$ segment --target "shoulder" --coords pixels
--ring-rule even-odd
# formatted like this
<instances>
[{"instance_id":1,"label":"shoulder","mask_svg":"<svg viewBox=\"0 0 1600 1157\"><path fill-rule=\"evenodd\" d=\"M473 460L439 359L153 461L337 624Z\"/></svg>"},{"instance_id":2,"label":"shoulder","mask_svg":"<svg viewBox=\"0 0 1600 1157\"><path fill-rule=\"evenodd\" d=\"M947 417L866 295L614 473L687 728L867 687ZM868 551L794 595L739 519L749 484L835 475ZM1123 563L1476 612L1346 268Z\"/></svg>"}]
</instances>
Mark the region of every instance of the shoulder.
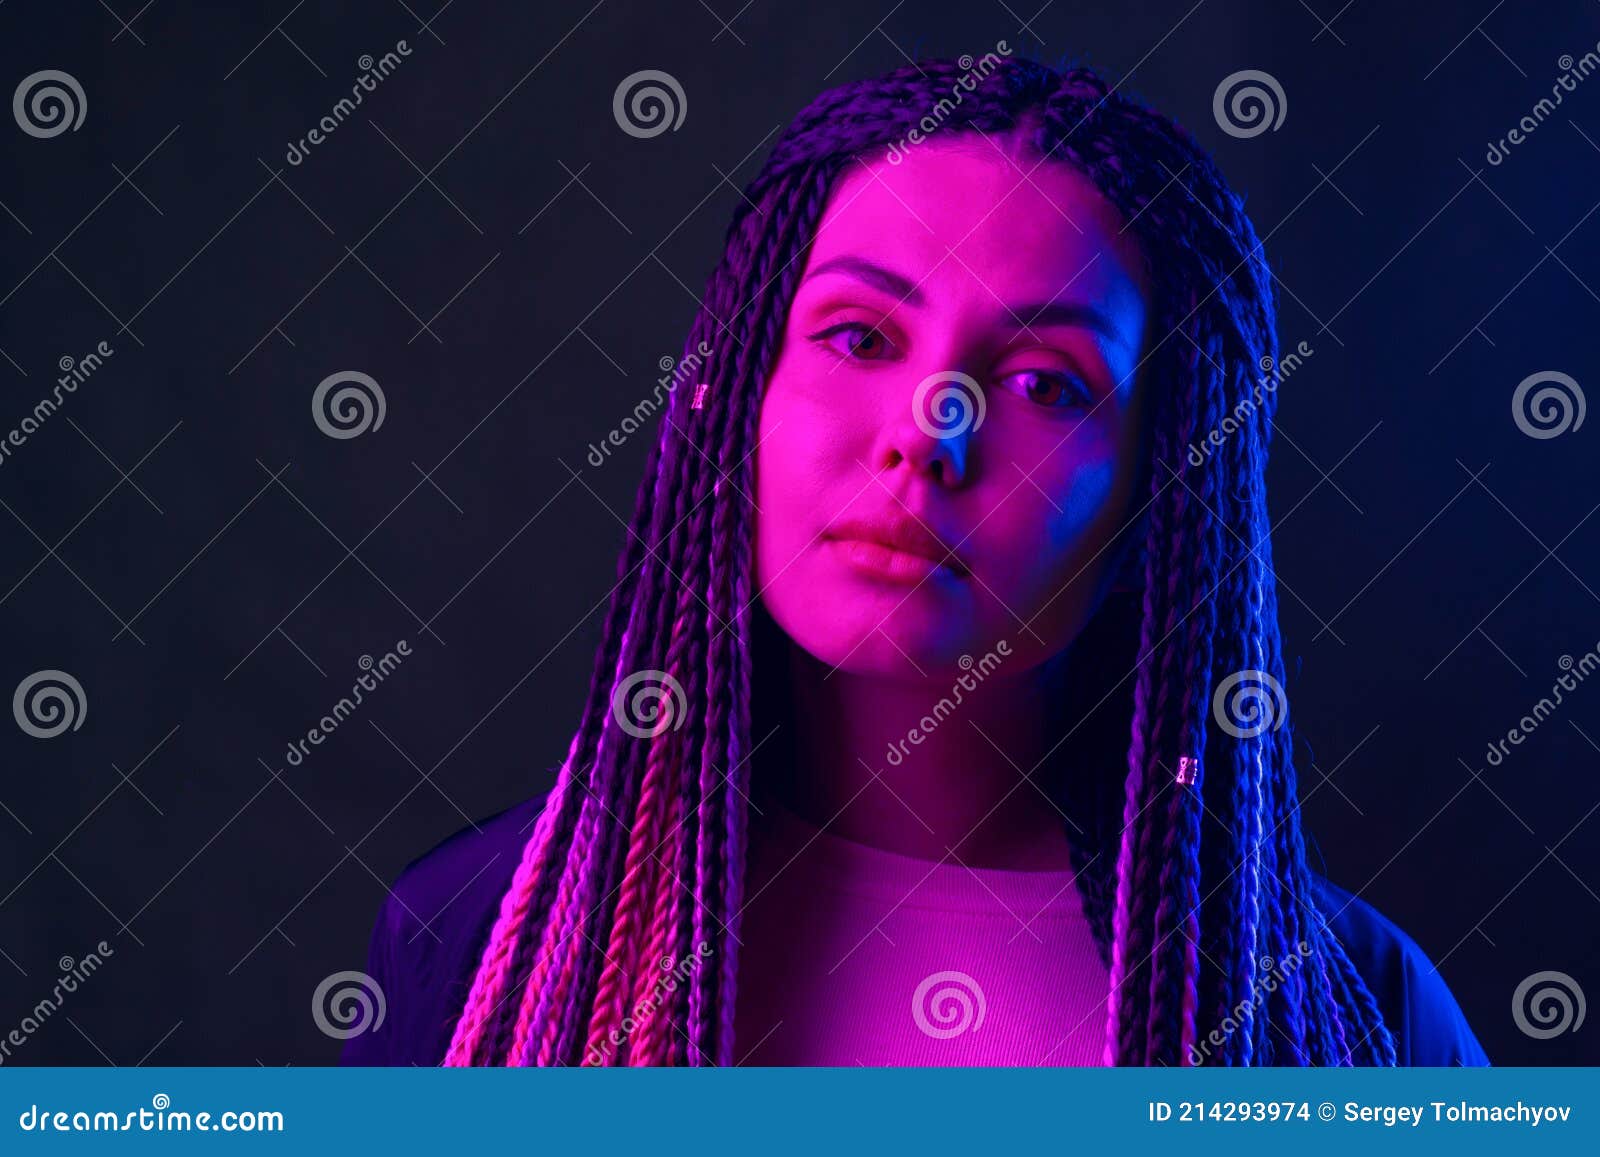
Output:
<instances>
[{"instance_id":1,"label":"shoulder","mask_svg":"<svg viewBox=\"0 0 1600 1157\"><path fill-rule=\"evenodd\" d=\"M1396 1041L1399 1063L1403 1066L1485 1066L1491 1064L1439 970L1406 932L1368 902L1312 871L1320 907L1328 923L1370 989Z\"/></svg>"},{"instance_id":2,"label":"shoulder","mask_svg":"<svg viewBox=\"0 0 1600 1157\"><path fill-rule=\"evenodd\" d=\"M545 802L543 792L461 829L409 862L390 887L380 907L370 941L367 971L382 997L386 1014L380 1026L348 1039L339 1060L344 1065L437 1065L443 1057L495 917Z\"/></svg>"},{"instance_id":3,"label":"shoulder","mask_svg":"<svg viewBox=\"0 0 1600 1157\"><path fill-rule=\"evenodd\" d=\"M396 879L388 901L418 911L439 912L465 889L487 876L492 881L502 877L507 886L547 796L542 792L457 831L409 862Z\"/></svg>"}]
</instances>

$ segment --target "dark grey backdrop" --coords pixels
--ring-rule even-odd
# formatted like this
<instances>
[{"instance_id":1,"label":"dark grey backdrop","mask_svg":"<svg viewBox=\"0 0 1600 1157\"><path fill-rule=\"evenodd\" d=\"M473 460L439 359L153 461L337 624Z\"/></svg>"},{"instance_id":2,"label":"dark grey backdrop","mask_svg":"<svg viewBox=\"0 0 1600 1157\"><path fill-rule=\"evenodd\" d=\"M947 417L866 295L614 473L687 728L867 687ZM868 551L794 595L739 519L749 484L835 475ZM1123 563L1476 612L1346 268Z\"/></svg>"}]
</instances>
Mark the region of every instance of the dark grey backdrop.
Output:
<instances>
[{"instance_id":1,"label":"dark grey backdrop","mask_svg":"<svg viewBox=\"0 0 1600 1157\"><path fill-rule=\"evenodd\" d=\"M0 726L0 1038L52 992L62 958L79 961L103 939L113 955L7 1063L330 1063L340 1047L312 1019L312 991L329 974L360 966L385 882L439 838L546 785L574 726L646 442L637 436L597 469L584 460L677 354L733 205L779 127L822 87L928 55L983 54L999 41L1050 61L1080 58L1193 128L1244 194L1281 281L1283 344L1308 340L1316 353L1284 387L1270 482L1306 811L1320 866L1399 921L1437 962L1497 1063L1596 1062L1594 1027L1539 1041L1519 1030L1510 1009L1519 982L1551 969L1600 994L1600 679L1584 685L1498 768L1484 754L1600 636L1599 417L1554 438L1528 437L1512 420L1512 391L1531 373L1560 370L1593 392L1600 304L1600 78L1583 82L1498 166L1484 156L1600 37L1600 4L1583 0L1538 5L1216 0L1027 3L486 3L416 0L228 6L12 0L0 10L0 96L44 68L71 73L87 100L79 129L39 139L0 117L0 437L20 426L72 357L114 351L0 466L0 691L58 669L83 687L82 726L46 740ZM1247 140L1222 133L1211 109L1217 83L1242 68L1271 72L1288 97L1282 126ZM386 398L383 426L351 440L326 437L311 416L317 383L344 369L370 374ZM613 90L640 69L669 71L687 97L682 126L647 140L624 134L612 114ZM284 748L402 638L412 653L327 742L291 767ZM411 54L299 165L284 154L357 83L362 58L405 39Z\"/></svg>"}]
</instances>

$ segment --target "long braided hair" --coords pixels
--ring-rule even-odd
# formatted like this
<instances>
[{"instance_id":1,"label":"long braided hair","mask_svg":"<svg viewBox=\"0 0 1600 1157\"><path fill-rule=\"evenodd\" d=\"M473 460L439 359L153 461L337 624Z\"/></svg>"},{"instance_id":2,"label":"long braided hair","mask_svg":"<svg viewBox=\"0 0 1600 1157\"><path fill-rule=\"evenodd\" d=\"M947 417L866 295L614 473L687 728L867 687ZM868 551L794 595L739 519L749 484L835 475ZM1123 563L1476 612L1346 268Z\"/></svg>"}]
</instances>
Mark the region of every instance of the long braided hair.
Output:
<instances>
[{"instance_id":1,"label":"long braided hair","mask_svg":"<svg viewBox=\"0 0 1600 1157\"><path fill-rule=\"evenodd\" d=\"M1318 909L1302 836L1286 706L1264 727L1255 693L1284 683L1264 476L1275 396L1257 383L1277 357L1272 280L1253 227L1206 152L1179 126L1111 88L1091 69L1058 70L990 53L981 79L961 61L929 60L821 93L789 125L740 201L684 350L711 350L694 389L675 390L648 456L580 724L499 909L443 1063L450 1065L728 1065L737 1062L733 1030L744 875L754 692L753 477L759 406L808 248L841 171L901 145L936 112L937 133L1011 134L1027 143L1033 163L1068 163L1088 177L1138 236L1154 298L1146 367L1152 397L1135 594L1108 599L1073 648L1117 638L1124 675L1085 713L1082 686L1062 700L1062 744L1078 773L1067 802L1086 820L1071 843L1081 890L1111 975L1106 1064L1396 1064L1395 1042L1369 990Z\"/></svg>"}]
</instances>

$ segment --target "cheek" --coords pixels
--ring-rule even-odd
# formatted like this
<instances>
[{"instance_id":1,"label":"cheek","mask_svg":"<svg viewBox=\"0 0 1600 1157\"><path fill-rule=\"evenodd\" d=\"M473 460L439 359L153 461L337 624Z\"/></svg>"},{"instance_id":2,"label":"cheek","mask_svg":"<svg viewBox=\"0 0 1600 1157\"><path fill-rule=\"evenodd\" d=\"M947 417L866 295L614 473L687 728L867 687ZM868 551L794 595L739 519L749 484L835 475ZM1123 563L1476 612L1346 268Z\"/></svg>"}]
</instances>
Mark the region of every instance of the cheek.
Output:
<instances>
[{"instance_id":1,"label":"cheek","mask_svg":"<svg viewBox=\"0 0 1600 1157\"><path fill-rule=\"evenodd\" d=\"M845 373L829 374L831 364L800 351L792 358L783 356L774 370L762 402L756 454L757 492L754 496L762 511L786 508L798 516L798 526L807 528L807 538L828 523L870 479L858 462L866 463L878 417L872 411L872 400L864 391L848 389ZM794 518L783 521L784 530L797 524Z\"/></svg>"},{"instance_id":2,"label":"cheek","mask_svg":"<svg viewBox=\"0 0 1600 1157\"><path fill-rule=\"evenodd\" d=\"M986 523L984 555L992 561L992 578L986 577L999 597L1026 620L1042 610L1047 618L1062 614L1072 618L1073 608L1086 601L1110 561L1110 551L1104 550L1126 514L1129 469L1113 438L1098 437L1074 447L1078 436L1036 466L1028 482L1014 466L1008 491Z\"/></svg>"},{"instance_id":3,"label":"cheek","mask_svg":"<svg viewBox=\"0 0 1600 1157\"><path fill-rule=\"evenodd\" d=\"M1051 558L1058 559L1078 553L1086 539L1099 537L1093 532L1118 514L1113 500L1117 495L1120 462L1108 456L1102 456L1092 461L1076 464L1062 484L1066 496L1056 498L1050 512L1047 545Z\"/></svg>"},{"instance_id":4,"label":"cheek","mask_svg":"<svg viewBox=\"0 0 1600 1157\"><path fill-rule=\"evenodd\" d=\"M844 472L840 462L849 463L841 425L841 415L818 406L802 392L786 386L776 373L762 403L755 457L756 550L761 583L765 585L786 568L829 519L829 494Z\"/></svg>"}]
</instances>

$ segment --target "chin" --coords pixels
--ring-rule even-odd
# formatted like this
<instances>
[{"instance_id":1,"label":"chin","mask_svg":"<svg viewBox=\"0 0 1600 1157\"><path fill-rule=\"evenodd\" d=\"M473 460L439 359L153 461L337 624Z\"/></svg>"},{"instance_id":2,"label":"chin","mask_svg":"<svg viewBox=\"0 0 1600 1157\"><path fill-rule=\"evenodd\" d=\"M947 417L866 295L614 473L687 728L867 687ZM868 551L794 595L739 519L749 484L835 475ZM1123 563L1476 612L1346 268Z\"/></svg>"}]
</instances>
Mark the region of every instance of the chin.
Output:
<instances>
[{"instance_id":1,"label":"chin","mask_svg":"<svg viewBox=\"0 0 1600 1157\"><path fill-rule=\"evenodd\" d=\"M925 588L912 591L905 586L864 593L851 582L819 582L784 590L768 590L763 599L771 616L794 643L824 665L856 675L915 682L961 672L962 655L978 657L1001 635L992 633L985 644L983 634L968 616L971 608L954 605L948 598L933 598Z\"/></svg>"}]
</instances>

